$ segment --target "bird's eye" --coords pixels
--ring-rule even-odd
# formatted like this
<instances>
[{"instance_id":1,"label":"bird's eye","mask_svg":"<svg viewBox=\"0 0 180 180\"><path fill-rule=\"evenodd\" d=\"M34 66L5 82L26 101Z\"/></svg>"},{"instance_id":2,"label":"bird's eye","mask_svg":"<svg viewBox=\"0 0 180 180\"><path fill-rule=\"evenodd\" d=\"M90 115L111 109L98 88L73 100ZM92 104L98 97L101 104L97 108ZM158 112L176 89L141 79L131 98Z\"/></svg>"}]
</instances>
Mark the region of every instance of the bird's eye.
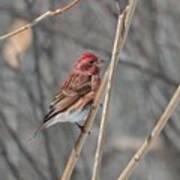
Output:
<instances>
[{"instance_id":1,"label":"bird's eye","mask_svg":"<svg viewBox=\"0 0 180 180\"><path fill-rule=\"evenodd\" d=\"M95 62L92 60L88 62L90 63L88 64L93 64Z\"/></svg>"}]
</instances>

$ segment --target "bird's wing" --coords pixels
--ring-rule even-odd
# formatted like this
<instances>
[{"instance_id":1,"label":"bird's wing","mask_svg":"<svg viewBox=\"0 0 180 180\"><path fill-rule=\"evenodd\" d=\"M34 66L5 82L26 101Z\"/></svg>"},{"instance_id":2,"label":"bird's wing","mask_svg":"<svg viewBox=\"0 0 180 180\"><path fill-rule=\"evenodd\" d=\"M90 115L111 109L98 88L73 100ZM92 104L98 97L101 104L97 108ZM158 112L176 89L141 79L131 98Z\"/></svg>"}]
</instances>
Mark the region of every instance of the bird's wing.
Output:
<instances>
[{"instance_id":1,"label":"bird's wing","mask_svg":"<svg viewBox=\"0 0 180 180\"><path fill-rule=\"evenodd\" d=\"M72 106L83 96L87 94L91 91L91 82L88 78L87 81L86 81L81 84L80 84L75 88L71 90L68 89L69 86L66 86L66 88L62 88L59 93L55 96L51 104L50 103L49 111L45 117L43 123L47 122L49 120L58 114L66 110ZM72 79L74 81L75 79L76 78L71 78L71 80L69 83L70 84L74 83L72 81L71 83Z\"/></svg>"}]
</instances>

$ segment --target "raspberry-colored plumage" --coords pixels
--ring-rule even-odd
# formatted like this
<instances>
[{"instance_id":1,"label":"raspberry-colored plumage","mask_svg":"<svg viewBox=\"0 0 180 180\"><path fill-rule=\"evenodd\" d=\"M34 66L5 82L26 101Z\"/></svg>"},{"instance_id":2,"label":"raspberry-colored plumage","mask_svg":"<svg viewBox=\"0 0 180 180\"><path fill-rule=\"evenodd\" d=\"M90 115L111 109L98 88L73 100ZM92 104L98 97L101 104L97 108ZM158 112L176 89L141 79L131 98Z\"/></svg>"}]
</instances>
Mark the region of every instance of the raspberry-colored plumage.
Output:
<instances>
[{"instance_id":1,"label":"raspberry-colored plumage","mask_svg":"<svg viewBox=\"0 0 180 180\"><path fill-rule=\"evenodd\" d=\"M42 129L50 126L58 122L73 122L77 123L82 120L86 118L90 110L93 101L100 84L100 61L94 54L87 52L86 52L78 59L74 66L74 68L72 72L64 83L60 90L54 98L51 104L50 103L49 111L45 117L44 118L43 124L40 129Z\"/></svg>"}]
</instances>

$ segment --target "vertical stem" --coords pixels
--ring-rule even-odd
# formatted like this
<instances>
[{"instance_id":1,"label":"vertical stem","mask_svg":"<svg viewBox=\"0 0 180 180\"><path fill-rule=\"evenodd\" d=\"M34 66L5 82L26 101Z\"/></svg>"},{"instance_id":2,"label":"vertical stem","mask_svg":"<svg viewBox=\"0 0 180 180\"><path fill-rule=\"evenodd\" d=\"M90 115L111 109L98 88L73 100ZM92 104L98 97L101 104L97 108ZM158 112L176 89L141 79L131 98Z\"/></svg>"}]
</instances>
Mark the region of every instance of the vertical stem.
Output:
<instances>
[{"instance_id":1,"label":"vertical stem","mask_svg":"<svg viewBox=\"0 0 180 180\"><path fill-rule=\"evenodd\" d=\"M134 13L135 8L136 4L136 0L130 0L128 4L124 10L118 17L116 32L112 54L110 68L107 82L107 86L106 91L104 103L102 115L99 134L98 139L96 151L94 163L93 170L92 180L96 180L99 179L99 173L102 155L103 153L103 147L104 143L105 131L107 126L109 106L111 94L112 84L112 82L120 56L120 52L122 49L124 45L127 35L132 18L132 16Z\"/></svg>"},{"instance_id":2,"label":"vertical stem","mask_svg":"<svg viewBox=\"0 0 180 180\"><path fill-rule=\"evenodd\" d=\"M60 179L63 180L68 180L70 179L75 166L78 160L83 146L91 129L93 123L97 112L98 110L100 99L103 94L104 90L105 86L106 87L108 72L109 69L108 69L105 74L102 81L93 104L93 108L92 108L90 113L85 123L83 133L82 131L78 138L70 154L66 165L62 176Z\"/></svg>"},{"instance_id":3,"label":"vertical stem","mask_svg":"<svg viewBox=\"0 0 180 180\"><path fill-rule=\"evenodd\" d=\"M129 163L119 177L118 180L127 180L133 172L134 170L140 162L143 157L148 150L151 145L157 138L161 132L164 128L170 118L174 112L176 108L180 101L180 85L179 85L170 101L161 117L160 118L149 136L147 137L142 145L136 153L132 158Z\"/></svg>"}]
</instances>

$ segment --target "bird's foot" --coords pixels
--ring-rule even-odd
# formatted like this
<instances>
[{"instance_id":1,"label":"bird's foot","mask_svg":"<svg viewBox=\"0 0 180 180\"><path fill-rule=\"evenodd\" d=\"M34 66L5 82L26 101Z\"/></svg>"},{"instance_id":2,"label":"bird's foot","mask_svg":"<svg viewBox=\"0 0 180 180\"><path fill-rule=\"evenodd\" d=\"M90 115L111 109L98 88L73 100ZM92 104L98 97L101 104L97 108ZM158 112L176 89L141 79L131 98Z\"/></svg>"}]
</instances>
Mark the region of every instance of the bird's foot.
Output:
<instances>
[{"instance_id":1,"label":"bird's foot","mask_svg":"<svg viewBox=\"0 0 180 180\"><path fill-rule=\"evenodd\" d=\"M80 124L76 122L75 124L77 125L81 132L82 133L86 133L90 134L90 132L87 132L84 127L86 127L84 125L80 125Z\"/></svg>"}]
</instances>

